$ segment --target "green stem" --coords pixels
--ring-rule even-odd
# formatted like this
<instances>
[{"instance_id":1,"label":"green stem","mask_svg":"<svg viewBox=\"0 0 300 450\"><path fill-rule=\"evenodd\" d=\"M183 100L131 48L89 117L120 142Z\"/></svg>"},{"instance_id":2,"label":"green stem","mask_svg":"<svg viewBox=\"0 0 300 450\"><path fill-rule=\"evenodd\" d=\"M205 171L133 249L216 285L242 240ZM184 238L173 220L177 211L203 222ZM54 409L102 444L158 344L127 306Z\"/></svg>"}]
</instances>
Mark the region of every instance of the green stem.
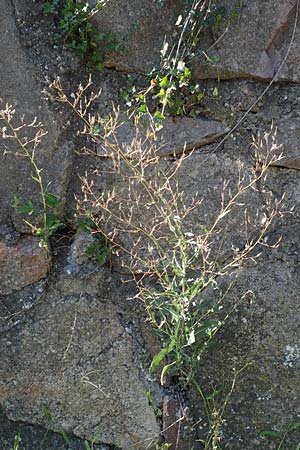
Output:
<instances>
[{"instance_id":1,"label":"green stem","mask_svg":"<svg viewBox=\"0 0 300 450\"><path fill-rule=\"evenodd\" d=\"M40 174L41 170L37 165L34 158L34 154L29 152L25 144L21 140L18 135L15 129L11 124L9 120L8 121L2 113L1 118L9 128L13 134L13 138L15 139L19 146L21 148L25 155L29 160L34 170L35 174L35 180L39 185L42 207L42 216L43 226L45 229L47 225L46 202L45 191L42 178Z\"/></svg>"}]
</instances>

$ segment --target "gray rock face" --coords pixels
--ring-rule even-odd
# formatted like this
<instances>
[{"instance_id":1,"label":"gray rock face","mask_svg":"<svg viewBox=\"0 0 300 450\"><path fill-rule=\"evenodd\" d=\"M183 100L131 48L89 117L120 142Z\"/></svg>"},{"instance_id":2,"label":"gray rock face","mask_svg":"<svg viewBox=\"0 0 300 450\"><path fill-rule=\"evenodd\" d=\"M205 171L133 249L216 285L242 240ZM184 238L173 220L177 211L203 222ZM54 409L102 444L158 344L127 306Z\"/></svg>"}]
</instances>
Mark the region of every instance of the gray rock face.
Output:
<instances>
[{"instance_id":1,"label":"gray rock face","mask_svg":"<svg viewBox=\"0 0 300 450\"><path fill-rule=\"evenodd\" d=\"M299 27L294 28L296 19L296 0L287 0L283 2L276 0L258 1L247 1L242 3L236 0L225 0L222 4L226 9L227 13L225 18L210 30L205 29L201 38L201 47L218 62L217 64L207 63L203 56L194 59L193 66L193 75L195 79L216 78L220 77L224 79L228 78L251 77L264 80L270 80L276 73L290 46L290 51L286 63L278 75L277 80L300 81L299 62ZM165 2L164 6L160 7L149 0L143 2L142 8L135 2L123 1L112 1L105 12L98 15L95 21L100 30L115 29L117 23L117 31L126 35L126 46L129 50L124 54L107 55L106 65L121 70L136 72L146 72L159 62L160 52L165 35L167 41L171 42L172 29L178 16L182 10L182 5L179 1L171 2Z\"/></svg>"},{"instance_id":2,"label":"gray rock face","mask_svg":"<svg viewBox=\"0 0 300 450\"><path fill-rule=\"evenodd\" d=\"M238 301L236 314L231 318L221 334L215 348L202 359L197 380L208 390L212 386L220 386L220 378L227 381L227 389L233 378L233 366L237 369L245 368L238 378L236 388L229 403L224 431L224 441L235 449L240 450L247 448L254 450L264 448L272 448L272 440L260 437L259 433L264 430L285 431L290 423L296 421L300 413L297 393L300 391L299 378L300 361L298 316L299 312L299 289L300 277L299 254L291 252L288 257L287 241L290 241L290 249L299 247L299 237L285 234L287 229L280 229L278 235L282 232L284 251L280 250L272 254L269 261L254 267L247 267L238 274L237 283L234 293L238 299L242 291L246 292L250 287L254 294L251 301ZM296 431L288 436L286 442L287 448L295 448L299 442L299 435Z\"/></svg>"},{"instance_id":3,"label":"gray rock face","mask_svg":"<svg viewBox=\"0 0 300 450\"><path fill-rule=\"evenodd\" d=\"M218 30L214 30L210 45L212 54L218 58L219 62L215 67L203 64L200 60L194 63L194 74L196 78L216 77L217 70L222 78L250 77L267 80L271 79L277 72L288 50L290 43L292 44L286 63L275 80L282 80L299 81L299 73L297 68L299 32L297 27L295 36L293 34L296 18L296 2L292 0L281 2L274 0L269 0L263 3L259 2L245 2L241 7L236 1L234 6L228 1L223 2L229 11L235 8L237 17L224 22Z\"/></svg>"},{"instance_id":4,"label":"gray rock face","mask_svg":"<svg viewBox=\"0 0 300 450\"><path fill-rule=\"evenodd\" d=\"M299 143L300 133L298 120L294 118L285 118L277 122L277 141L280 146L279 150L282 154L282 159L276 163L277 166L296 170L300 170L300 145Z\"/></svg>"},{"instance_id":5,"label":"gray rock face","mask_svg":"<svg viewBox=\"0 0 300 450\"><path fill-rule=\"evenodd\" d=\"M179 155L184 153L204 146L215 141L229 131L229 128L225 126L220 122L203 118L179 117L166 117L164 121L162 130L157 132L155 140L146 135L150 130L142 125L137 127L127 121L121 122L117 128L112 139L108 139L108 143L114 145L116 141L126 152L130 151L133 142L140 141L142 149L147 152L147 148L151 148L158 156L170 156ZM97 154L101 156L110 155L110 151L109 146L102 145L98 145Z\"/></svg>"},{"instance_id":6,"label":"gray rock face","mask_svg":"<svg viewBox=\"0 0 300 450\"><path fill-rule=\"evenodd\" d=\"M152 358L161 348L141 320L141 311L127 299L135 293L119 281L120 257L112 262L112 269L96 266L85 251L94 240L92 235L77 231L72 243L69 235L61 245L61 235L53 245L53 273L49 272L49 259L42 253L37 237L19 235L27 230L21 218L14 214L11 207L14 195L39 203L38 188L31 178L32 169L25 158L17 157L15 145L8 146L9 154L3 155L4 141L0 153L0 351L0 403L5 415L14 421L28 422L58 431L62 429L81 438L90 438L100 429L99 442L120 446L123 450L144 449L158 437L160 427L144 393L150 388L155 392L158 406L165 395L155 382L148 380L149 356L145 347L148 341ZM250 145L250 134L267 130L273 117L278 128L277 139L284 157L270 169L266 186L278 200L285 193L286 210L294 209L293 214L284 215L267 234L265 244L273 245L282 237L281 245L272 251L260 247L261 259L257 265L247 264L223 281L225 289L231 281L236 281L229 301L239 299L250 288L254 294L251 304L240 302L221 333L216 344L199 363L198 379L206 392L211 392L211 386L230 385L233 366L240 367L249 361L253 363L242 375L225 414L224 445L235 450L258 450L269 447L257 434L264 429L286 430L288 423L299 420L299 370L300 366L299 321L299 232L300 212L299 169L299 87L295 84L278 85L265 96L237 131L216 152L212 143L225 134L239 115L246 111L265 86L261 83L238 80L220 83L219 98L210 98L209 108L202 112L212 119L167 118L155 144L160 153L159 169L164 172L175 166L183 149L197 149L181 163L176 179L188 204L197 192L204 201L190 216L191 229L210 224L219 213L225 182L228 195L235 190L239 179L237 162L240 158L245 164L240 173L248 179L256 165ZM223 0L229 15L215 27L203 33L201 44L219 63L208 63L202 58L194 59L193 74L196 79L245 77L267 81L274 76L293 40L287 60L277 79L281 81L300 81L299 28L292 37L296 10L296 0L237 1ZM48 133L37 152L37 161L50 192L65 200L70 171L73 176L68 193L70 218L74 212L74 193L80 198L81 187L78 175L91 171L98 194L114 187L126 199L124 184L109 172L111 161L104 156L106 149L98 147L98 157L79 155L75 164L70 152L72 145L61 133L56 117L39 97L38 71L21 48L16 24L36 3L23 0L1 1L0 86L2 99L16 105L18 114L25 114L29 121L36 116L45 123ZM122 33L128 53L106 55L106 66L120 70L146 73L159 60L164 34L170 39L182 0L167 0L161 9L153 0L111 0L106 9L94 18L101 32L112 31ZM233 248L241 248L267 214L269 205L264 194L264 187L258 183L224 219L211 248L212 253L226 258ZM135 130L125 125L118 130L118 139L124 148L129 148ZM12 428L0 417L0 447L9 450L13 443L1 427ZM24 449L35 450L41 441L30 433ZM144 223L150 223L154 216L144 210L134 211ZM174 421L167 408L163 403L162 423L166 426ZM295 432L289 439L287 448L295 448L299 441ZM194 423L203 416L197 397ZM43 412L43 405L51 412L53 420L50 425ZM48 448L59 448L59 436L54 437ZM203 82L208 93L214 89L214 82ZM245 227L245 209L252 227ZM60 256L54 253L63 245ZM111 71L110 76L118 78L118 74ZM44 61L41 51L38 61ZM105 85L105 72L101 77Z\"/></svg>"},{"instance_id":7,"label":"gray rock face","mask_svg":"<svg viewBox=\"0 0 300 450\"><path fill-rule=\"evenodd\" d=\"M98 441L116 445L124 449L137 448L146 448L152 439L156 440L159 429L154 413L145 395L147 384L143 374L143 350L139 345L133 323L133 315L128 319L129 310L117 302L122 294L110 286L112 281L105 270L98 270L93 274L85 274L64 275L51 287L41 303L37 306L32 314L24 315L17 324L1 338L1 362L0 401L10 419L48 425L42 409L43 405L47 406L53 417L50 428L58 431L62 428L71 433L83 437L92 438L97 430L101 429Z\"/></svg>"},{"instance_id":8,"label":"gray rock face","mask_svg":"<svg viewBox=\"0 0 300 450\"><path fill-rule=\"evenodd\" d=\"M8 450L12 448L17 432L20 432L21 443L22 449L27 450L38 449L43 441L43 450L65 450L65 442L60 433L55 433L39 426L34 426L18 422L10 421L5 415L2 409L0 411L0 445L2 450ZM69 435L73 450L84 450L84 441ZM107 446L103 444L93 446L97 450L110 450Z\"/></svg>"},{"instance_id":9,"label":"gray rock face","mask_svg":"<svg viewBox=\"0 0 300 450\"><path fill-rule=\"evenodd\" d=\"M174 21L176 21L176 13L172 7L167 6L161 14L161 8L155 3L150 0L146 0L141 3L139 0L127 1L129 0L114 0L94 18L95 23L101 32L108 32L113 30L116 35L120 34L122 43L126 49L125 54L119 54L109 53L106 57L105 66L131 72L145 73L151 70L155 62L159 61L160 53L163 42L164 34L172 34ZM179 4L177 0L174 3Z\"/></svg>"}]
</instances>

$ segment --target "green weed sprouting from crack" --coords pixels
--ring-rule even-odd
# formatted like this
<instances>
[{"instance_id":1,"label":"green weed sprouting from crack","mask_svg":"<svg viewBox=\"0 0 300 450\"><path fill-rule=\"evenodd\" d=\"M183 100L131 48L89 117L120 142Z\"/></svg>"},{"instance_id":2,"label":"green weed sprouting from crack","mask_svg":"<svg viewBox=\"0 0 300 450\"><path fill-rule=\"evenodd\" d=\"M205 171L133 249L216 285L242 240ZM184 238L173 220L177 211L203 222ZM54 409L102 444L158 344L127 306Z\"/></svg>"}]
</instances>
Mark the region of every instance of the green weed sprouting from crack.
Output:
<instances>
[{"instance_id":1,"label":"green weed sprouting from crack","mask_svg":"<svg viewBox=\"0 0 300 450\"><path fill-rule=\"evenodd\" d=\"M174 29L174 35L169 43L165 40L161 53L161 59L159 65L148 74L149 86L137 92L134 86L122 90L121 95L131 106L130 114L142 118L146 116L154 119L155 128L159 130L162 126L165 115L186 115L195 116L195 109L201 102L204 95L198 83L192 82L190 64L197 53L204 55L206 60L212 62L216 60L199 47L199 36L201 31L222 21L226 15L226 9L211 0L184 0L182 4L182 13L178 17ZM94 7L90 6L85 1L65 0L63 4L60 0L53 0L45 3L44 8L45 13L56 13L60 18L58 25L60 32L57 37L62 39L67 46L73 49L78 56L93 63L97 70L103 70L105 54L109 52L126 53L126 48L118 42L122 40L112 31L105 33L99 32L96 26L92 23L92 19L100 10L109 5L109 0L98 1ZM134 27L132 25L125 40L130 36ZM217 87L213 92L216 97Z\"/></svg>"},{"instance_id":2,"label":"green weed sprouting from crack","mask_svg":"<svg viewBox=\"0 0 300 450\"><path fill-rule=\"evenodd\" d=\"M190 214L198 209L204 200L198 197L188 200L178 184L178 173L187 156L183 153L171 164L158 153L153 139L142 135L138 124L131 143L124 147L119 140L117 130L120 125L118 113L106 120L89 113L89 108L98 96L90 91L91 81L69 97L64 92L59 79L50 86L56 91L56 100L65 104L82 120L83 126L81 133L94 143L96 148L106 148L105 154L88 151L107 163L98 172L111 173L117 181L112 189L99 192L92 179L88 175L82 178L82 199L77 201L77 217L92 217L97 230L105 237L110 244L112 255L118 255L119 263L134 282L137 292L135 298L143 303L154 332L160 338L162 350L153 358L150 369L152 375L160 370L160 384L165 385L166 377L178 379L181 386L194 388L203 402L210 426L204 448L208 450L218 450L225 408L233 391L240 370L235 371L232 386L222 405L217 407L213 396L213 403L203 392L197 381L195 373L204 352L207 352L216 335L234 310L236 305L226 306L226 302L232 287L230 283L226 289L220 290L220 280L231 275L247 261L255 259L259 256L258 246L267 245L264 239L275 217L280 216L282 211L282 200L275 201L268 190L264 191L269 208L264 220L252 224L248 219L245 224L247 237L251 226L253 233L242 248L232 247L231 253L225 260L221 259L223 240L214 253L216 238L226 232L226 221L236 209L244 207L242 199L245 194L256 190L257 186L265 183L269 167L280 158L274 136L266 135L253 143L255 154L254 165L243 173L243 168L237 163L237 184L223 194L220 210L211 224L193 226L190 221ZM247 210L242 209L243 216L247 218Z\"/></svg>"},{"instance_id":3,"label":"green weed sprouting from crack","mask_svg":"<svg viewBox=\"0 0 300 450\"><path fill-rule=\"evenodd\" d=\"M85 251L85 254L89 257L95 258L95 259L100 266L104 265L109 259L111 251L109 243L105 235L102 234L97 228L97 226L91 216L87 216L79 220L78 224L80 229L93 235L93 240L88 246Z\"/></svg>"},{"instance_id":4,"label":"green weed sprouting from crack","mask_svg":"<svg viewBox=\"0 0 300 450\"><path fill-rule=\"evenodd\" d=\"M277 441L278 442L279 440L279 444L276 450L284 450L286 442L287 439L290 434L298 430L299 432L300 428L300 422L298 421L299 422L294 422L290 423L284 431L280 432L276 430L265 430L260 432L259 435L263 437L272 439ZM300 441L295 449L296 450L300 450Z\"/></svg>"},{"instance_id":5,"label":"green weed sprouting from crack","mask_svg":"<svg viewBox=\"0 0 300 450\"><path fill-rule=\"evenodd\" d=\"M56 196L48 191L48 186L45 186L42 174L42 168L39 167L36 158L36 152L40 143L47 133L44 129L42 124L35 119L29 124L25 123L24 118L21 118L18 124L15 124L14 115L15 117L15 109L10 105L6 104L0 111L0 121L3 125L0 129L0 135L4 142L4 154L12 153L5 148L5 140L12 141L20 151L18 155L28 160L33 170L31 177L34 182L38 185L40 197L39 205L35 205L31 200L24 201L15 195L13 206L18 214L23 215L25 224L31 228L32 233L40 237L40 245L47 250L49 237L55 233L58 229L65 227L65 223L60 219L56 211L61 207L62 203Z\"/></svg>"},{"instance_id":6,"label":"green weed sprouting from crack","mask_svg":"<svg viewBox=\"0 0 300 450\"><path fill-rule=\"evenodd\" d=\"M226 8L211 0L184 0L182 4L182 10L178 17L174 27L174 33L166 39L160 52L161 56L160 63L148 75L149 84L144 89L138 90L133 86L120 92L125 101L130 108L129 113L130 117L134 115L139 118L153 118L155 129L162 129L165 116L180 116L184 115L195 116L195 107L201 103L204 95L199 84L192 81L191 65L196 55L200 56L212 63L217 60L211 55L200 47L200 35L202 31L223 21L227 14ZM218 96L218 90L216 87L213 92L214 97ZM159 0L158 4L162 5L164 3Z\"/></svg>"},{"instance_id":7,"label":"green weed sprouting from crack","mask_svg":"<svg viewBox=\"0 0 300 450\"><path fill-rule=\"evenodd\" d=\"M53 0L45 3L44 10L46 13L57 14L60 18L58 24L59 33L56 37L63 40L67 47L73 49L77 56L86 61L92 63L93 67L100 71L104 70L104 57L107 52L117 52L125 53L126 49L123 45L119 43L116 34L112 31L106 33L98 31L96 26L92 23L92 19L105 7L109 4L109 0L98 0L94 6L90 6L86 1L66 0L63 3L58 0Z\"/></svg>"},{"instance_id":8,"label":"green weed sprouting from crack","mask_svg":"<svg viewBox=\"0 0 300 450\"><path fill-rule=\"evenodd\" d=\"M20 430L16 435L14 439L13 446L13 450L21 450L19 446L20 446L21 441L21 437Z\"/></svg>"},{"instance_id":9,"label":"green weed sprouting from crack","mask_svg":"<svg viewBox=\"0 0 300 450\"><path fill-rule=\"evenodd\" d=\"M50 430L54 423L54 419L52 414L47 406L43 405L42 407L42 411L46 421L46 430L39 446L40 450L43 450L43 446ZM90 439L85 439L83 442L83 446L82 450L95 450L95 446L99 440L102 433L102 428L99 426L95 433L94 433ZM64 444L66 449L71 449L73 444L72 439L70 435L64 428L60 428L59 433ZM21 445L22 441L21 432L19 431L15 436L12 450L22 450Z\"/></svg>"}]
</instances>

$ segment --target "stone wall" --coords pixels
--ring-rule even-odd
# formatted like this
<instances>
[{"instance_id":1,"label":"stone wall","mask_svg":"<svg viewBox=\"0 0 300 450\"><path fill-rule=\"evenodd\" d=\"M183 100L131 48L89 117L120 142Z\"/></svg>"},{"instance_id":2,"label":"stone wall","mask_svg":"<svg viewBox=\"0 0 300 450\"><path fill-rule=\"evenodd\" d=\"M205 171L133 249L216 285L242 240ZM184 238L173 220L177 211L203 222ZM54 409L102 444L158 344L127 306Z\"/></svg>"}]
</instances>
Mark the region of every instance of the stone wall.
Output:
<instances>
[{"instance_id":1,"label":"stone wall","mask_svg":"<svg viewBox=\"0 0 300 450\"><path fill-rule=\"evenodd\" d=\"M43 13L42 2L0 0L1 13L0 70L0 98L16 107L16 117L24 115L29 123L36 115L48 132L37 152L37 161L52 192L64 202L61 214L67 213L72 227L57 234L51 242L51 255L40 249L39 241L12 208L14 196L38 202L39 196L30 165L13 145L0 142L0 373L0 405L3 411L4 437L0 437L3 450L12 448L5 436L10 433L12 422L37 425L59 432L64 428L70 435L91 439L100 426L101 432L97 442L127 450L148 448L149 443L157 441L162 424L170 425L169 411L175 408L174 421L178 415L171 392L149 376L148 366L159 345L145 325L142 306L130 300L134 293L130 285L122 283L117 264L101 268L84 254L90 238L75 230L74 209L77 205L73 196L81 194L79 177L88 170L103 167L102 159L77 155L82 142L76 138L77 125L64 109L46 102L41 92L55 76L60 75L70 93L75 90L78 81L87 79L86 67L67 50L58 47L51 37L55 28L52 18ZM230 11L239 11L218 27L203 35L203 42L218 58L218 63L209 63L199 56L193 63L193 78L202 84L205 96L197 117L168 119L160 138L167 166L174 163L173 152L180 153L183 147L196 150L182 165L178 180L187 197L199 191L203 197L201 212L193 217L194 224L206 224L218 212L224 182L237 180L236 162L241 159L247 172L255 165L250 145L252 136L269 130L272 122L278 127L277 140L282 146L283 158L269 169L268 188L278 200L285 195L285 210L294 212L282 216L269 231L265 241L271 244L281 240L279 247L273 250L262 248L259 262L242 268L232 276L235 281L232 297L239 298L250 288L255 296L251 304L241 302L220 335L214 348L199 364L198 379L208 392L212 386L230 385L233 365L239 368L250 362L250 366L242 374L228 408L224 431L227 445L236 450L272 449L272 444L257 435L263 429L284 429L299 418L299 381L300 347L298 325L300 270L299 258L300 190L299 62L300 38L297 19L298 7L296 0L234 1L225 0L221 3ZM145 73L157 62L164 35L171 35L181 1L167 1L159 8L154 1L111 0L109 7L95 18L95 25L105 32L112 29L127 36L127 54L107 54L105 62L107 70L94 76L95 85L103 90L99 105L101 112L109 110L126 78L121 72ZM257 191L244 199L254 220L266 207L259 185ZM236 214L229 223L226 239L229 247L232 241L242 244L245 237L240 231L241 217ZM195 449L203 426L201 407L190 400L196 426L193 443ZM145 395L149 388L164 417L157 418ZM119 139L126 146L133 130L127 126L119 130ZM255 106L232 134L227 134L255 101ZM106 177L97 177L98 188L103 189L113 181ZM295 432L290 439L288 448L294 448L300 440ZM256 102L274 75L276 83ZM49 425L42 407L50 409L53 419ZM33 450L36 446L34 438L26 443L26 449ZM210 95L218 81L218 98ZM188 450L188 444L183 440L182 449ZM53 438L53 449L57 446L55 434Z\"/></svg>"}]
</instances>

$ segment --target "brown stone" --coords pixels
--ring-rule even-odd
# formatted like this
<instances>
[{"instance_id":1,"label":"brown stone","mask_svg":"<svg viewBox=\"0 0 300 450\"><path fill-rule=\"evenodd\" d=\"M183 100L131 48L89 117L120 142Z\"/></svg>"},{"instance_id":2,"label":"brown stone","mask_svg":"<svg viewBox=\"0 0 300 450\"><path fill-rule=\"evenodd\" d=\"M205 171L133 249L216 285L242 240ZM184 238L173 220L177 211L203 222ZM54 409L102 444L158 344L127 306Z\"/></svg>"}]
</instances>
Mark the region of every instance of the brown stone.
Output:
<instances>
[{"instance_id":1,"label":"brown stone","mask_svg":"<svg viewBox=\"0 0 300 450\"><path fill-rule=\"evenodd\" d=\"M187 443L182 437L182 432L184 421L184 412L180 403L179 399L176 399L169 396L165 396L163 400L163 431L165 442L171 445L170 450L185 450L187 447Z\"/></svg>"},{"instance_id":2,"label":"brown stone","mask_svg":"<svg viewBox=\"0 0 300 450\"><path fill-rule=\"evenodd\" d=\"M45 250L39 246L39 238L32 236L24 236L18 241L16 245L9 246L4 242L0 242L0 294L8 294L14 291L36 282L47 276L50 264L50 259Z\"/></svg>"}]
</instances>

